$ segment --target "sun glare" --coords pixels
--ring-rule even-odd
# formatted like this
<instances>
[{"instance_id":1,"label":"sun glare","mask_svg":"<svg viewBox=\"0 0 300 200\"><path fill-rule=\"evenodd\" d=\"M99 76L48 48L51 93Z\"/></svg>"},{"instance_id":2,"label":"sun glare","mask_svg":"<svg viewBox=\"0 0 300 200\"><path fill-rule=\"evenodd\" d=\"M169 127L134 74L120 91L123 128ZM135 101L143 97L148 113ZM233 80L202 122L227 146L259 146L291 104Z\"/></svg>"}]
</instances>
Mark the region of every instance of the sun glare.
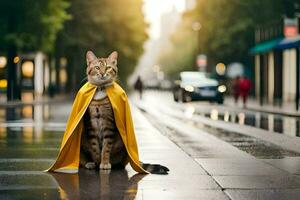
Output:
<instances>
[{"instance_id":1,"label":"sun glare","mask_svg":"<svg viewBox=\"0 0 300 200\"><path fill-rule=\"evenodd\" d=\"M174 8L180 12L184 11L185 5L185 0L144 0L144 11L147 22L150 23L149 35L154 38L159 37L160 20L162 15L163 14L170 11Z\"/></svg>"}]
</instances>

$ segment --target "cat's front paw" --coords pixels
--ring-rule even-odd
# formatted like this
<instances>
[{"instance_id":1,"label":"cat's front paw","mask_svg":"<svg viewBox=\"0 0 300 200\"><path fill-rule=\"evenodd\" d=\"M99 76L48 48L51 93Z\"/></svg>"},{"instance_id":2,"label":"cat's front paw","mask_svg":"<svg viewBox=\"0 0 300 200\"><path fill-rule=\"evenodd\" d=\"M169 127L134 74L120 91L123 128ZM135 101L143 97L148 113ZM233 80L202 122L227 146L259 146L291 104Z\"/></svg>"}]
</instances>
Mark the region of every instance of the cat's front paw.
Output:
<instances>
[{"instance_id":1,"label":"cat's front paw","mask_svg":"<svg viewBox=\"0 0 300 200\"><path fill-rule=\"evenodd\" d=\"M110 163L106 163L102 164L102 162L99 167L101 170L110 170L111 168L111 164Z\"/></svg>"},{"instance_id":2,"label":"cat's front paw","mask_svg":"<svg viewBox=\"0 0 300 200\"><path fill-rule=\"evenodd\" d=\"M95 169L96 165L94 162L89 162L85 164L85 168L90 169Z\"/></svg>"}]
</instances>

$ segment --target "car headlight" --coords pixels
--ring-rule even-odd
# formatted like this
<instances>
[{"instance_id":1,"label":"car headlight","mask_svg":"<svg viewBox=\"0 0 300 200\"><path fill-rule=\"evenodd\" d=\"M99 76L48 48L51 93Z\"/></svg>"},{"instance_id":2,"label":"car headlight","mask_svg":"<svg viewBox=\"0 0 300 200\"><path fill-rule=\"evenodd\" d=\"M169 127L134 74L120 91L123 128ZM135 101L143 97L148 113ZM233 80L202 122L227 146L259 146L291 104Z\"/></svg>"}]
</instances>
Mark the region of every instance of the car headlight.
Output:
<instances>
[{"instance_id":1,"label":"car headlight","mask_svg":"<svg viewBox=\"0 0 300 200\"><path fill-rule=\"evenodd\" d=\"M189 92L193 92L194 91L194 87L189 85L187 86L185 86L185 90Z\"/></svg>"},{"instance_id":2,"label":"car headlight","mask_svg":"<svg viewBox=\"0 0 300 200\"><path fill-rule=\"evenodd\" d=\"M226 92L226 88L227 89L225 85L220 85L219 87L218 85L218 90L221 94L222 93Z\"/></svg>"}]
</instances>

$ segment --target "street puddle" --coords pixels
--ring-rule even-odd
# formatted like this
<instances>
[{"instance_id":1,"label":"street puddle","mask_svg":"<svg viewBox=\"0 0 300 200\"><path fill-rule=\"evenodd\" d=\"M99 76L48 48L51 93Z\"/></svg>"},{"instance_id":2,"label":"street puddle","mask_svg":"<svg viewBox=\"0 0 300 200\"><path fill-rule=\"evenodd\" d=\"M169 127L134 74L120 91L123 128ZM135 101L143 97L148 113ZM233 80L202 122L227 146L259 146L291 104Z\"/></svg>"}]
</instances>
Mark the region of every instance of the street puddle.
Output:
<instances>
[{"instance_id":1,"label":"street puddle","mask_svg":"<svg viewBox=\"0 0 300 200\"><path fill-rule=\"evenodd\" d=\"M209 133L226 142L227 142L241 150L246 152L256 157L256 158L265 159L281 159L287 157L300 157L299 153L287 150L284 149L271 143L258 139L254 137L243 135L235 132L231 132L221 129L205 125L201 125L201 129ZM198 123L193 124L198 127Z\"/></svg>"}]
</instances>

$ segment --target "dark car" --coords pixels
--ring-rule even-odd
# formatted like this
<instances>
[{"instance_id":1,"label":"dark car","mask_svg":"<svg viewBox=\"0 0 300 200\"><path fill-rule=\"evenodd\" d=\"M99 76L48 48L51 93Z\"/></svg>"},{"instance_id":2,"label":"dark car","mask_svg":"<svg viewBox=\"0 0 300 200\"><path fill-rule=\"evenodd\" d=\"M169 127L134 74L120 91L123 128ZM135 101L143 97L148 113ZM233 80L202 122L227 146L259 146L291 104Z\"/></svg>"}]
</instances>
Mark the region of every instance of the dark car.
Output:
<instances>
[{"instance_id":1,"label":"dark car","mask_svg":"<svg viewBox=\"0 0 300 200\"><path fill-rule=\"evenodd\" d=\"M226 90L226 86L224 85L219 85L218 81L214 79L210 78L206 76L206 73L202 72L185 71L180 73L179 78L180 79L176 80L173 88L174 101L180 101L184 102L196 100L207 100L211 102L216 102L220 104L222 104L224 100L224 94Z\"/></svg>"}]
</instances>

